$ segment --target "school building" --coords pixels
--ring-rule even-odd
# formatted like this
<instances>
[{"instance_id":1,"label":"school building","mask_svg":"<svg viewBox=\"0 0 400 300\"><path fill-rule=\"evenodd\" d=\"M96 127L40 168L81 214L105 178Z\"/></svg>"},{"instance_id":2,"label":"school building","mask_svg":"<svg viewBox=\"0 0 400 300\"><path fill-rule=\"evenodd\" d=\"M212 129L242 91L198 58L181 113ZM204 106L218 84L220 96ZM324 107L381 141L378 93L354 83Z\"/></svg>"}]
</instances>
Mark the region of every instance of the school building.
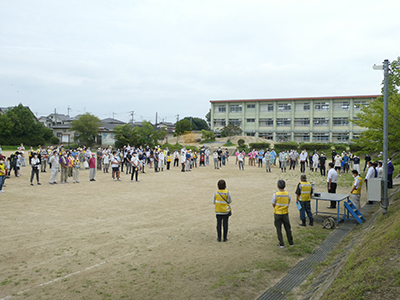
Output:
<instances>
[{"instance_id":1,"label":"school building","mask_svg":"<svg viewBox=\"0 0 400 300\"><path fill-rule=\"evenodd\" d=\"M348 96L326 97L294 98L260 99L232 100L211 100L211 128L217 136L223 127L229 124L240 126L243 135L259 137L279 142L291 141L302 142L314 142L345 143L358 136L364 129L349 120L358 120L356 116L362 106L367 106L370 101L375 99L381 95L368 95L366 96Z\"/></svg>"}]
</instances>

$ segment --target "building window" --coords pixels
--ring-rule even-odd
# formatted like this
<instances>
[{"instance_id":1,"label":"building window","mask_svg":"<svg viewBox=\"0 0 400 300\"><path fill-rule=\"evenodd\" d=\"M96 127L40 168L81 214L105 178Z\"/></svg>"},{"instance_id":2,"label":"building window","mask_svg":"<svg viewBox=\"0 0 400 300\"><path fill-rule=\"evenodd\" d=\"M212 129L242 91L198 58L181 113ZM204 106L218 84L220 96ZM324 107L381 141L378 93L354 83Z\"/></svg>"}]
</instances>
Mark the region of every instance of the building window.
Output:
<instances>
[{"instance_id":1,"label":"building window","mask_svg":"<svg viewBox=\"0 0 400 300\"><path fill-rule=\"evenodd\" d=\"M310 103L296 103L295 106L295 110L298 111L310 111Z\"/></svg>"},{"instance_id":2,"label":"building window","mask_svg":"<svg viewBox=\"0 0 400 300\"><path fill-rule=\"evenodd\" d=\"M226 111L226 105L216 105L216 112L219 113L225 113Z\"/></svg>"},{"instance_id":3,"label":"building window","mask_svg":"<svg viewBox=\"0 0 400 300\"><path fill-rule=\"evenodd\" d=\"M255 104L247 104L247 109L255 109Z\"/></svg>"},{"instance_id":4,"label":"building window","mask_svg":"<svg viewBox=\"0 0 400 300\"><path fill-rule=\"evenodd\" d=\"M273 140L273 134L271 133L259 133L259 137L262 138L269 140Z\"/></svg>"},{"instance_id":5,"label":"building window","mask_svg":"<svg viewBox=\"0 0 400 300\"><path fill-rule=\"evenodd\" d=\"M224 119L214 119L214 127L222 127L226 126L226 120Z\"/></svg>"},{"instance_id":6,"label":"building window","mask_svg":"<svg viewBox=\"0 0 400 300\"><path fill-rule=\"evenodd\" d=\"M272 127L273 125L273 119L271 118L265 118L261 119L260 117L259 122L259 126L262 127Z\"/></svg>"},{"instance_id":7,"label":"building window","mask_svg":"<svg viewBox=\"0 0 400 300\"><path fill-rule=\"evenodd\" d=\"M295 126L304 127L308 127L310 124L310 119L308 118L295 118L294 120L294 124Z\"/></svg>"},{"instance_id":8,"label":"building window","mask_svg":"<svg viewBox=\"0 0 400 300\"><path fill-rule=\"evenodd\" d=\"M291 139L291 134L289 133L277 133L276 136L276 141L279 142L283 142L290 141Z\"/></svg>"},{"instance_id":9,"label":"building window","mask_svg":"<svg viewBox=\"0 0 400 300\"><path fill-rule=\"evenodd\" d=\"M246 133L246 136L255 136L255 133Z\"/></svg>"},{"instance_id":10,"label":"building window","mask_svg":"<svg viewBox=\"0 0 400 300\"><path fill-rule=\"evenodd\" d=\"M329 102L318 102L320 103L315 103L314 106L314 110L317 111L329 111Z\"/></svg>"},{"instance_id":11,"label":"building window","mask_svg":"<svg viewBox=\"0 0 400 300\"><path fill-rule=\"evenodd\" d=\"M309 142L310 140L310 134L308 133L295 133L294 136L294 140L298 142Z\"/></svg>"},{"instance_id":12,"label":"building window","mask_svg":"<svg viewBox=\"0 0 400 300\"><path fill-rule=\"evenodd\" d=\"M283 104L278 104L278 111L281 112L291 111L291 103L281 103Z\"/></svg>"},{"instance_id":13,"label":"building window","mask_svg":"<svg viewBox=\"0 0 400 300\"><path fill-rule=\"evenodd\" d=\"M274 110L274 105L272 104L268 104L268 112L273 112Z\"/></svg>"},{"instance_id":14,"label":"building window","mask_svg":"<svg viewBox=\"0 0 400 300\"><path fill-rule=\"evenodd\" d=\"M314 125L315 126L329 126L329 118L315 118L313 119Z\"/></svg>"},{"instance_id":15,"label":"building window","mask_svg":"<svg viewBox=\"0 0 400 300\"><path fill-rule=\"evenodd\" d=\"M260 112L273 112L274 109L272 108L274 107L273 104L260 104Z\"/></svg>"},{"instance_id":16,"label":"building window","mask_svg":"<svg viewBox=\"0 0 400 300\"><path fill-rule=\"evenodd\" d=\"M58 132L57 135L58 138L61 138L62 137L62 133Z\"/></svg>"},{"instance_id":17,"label":"building window","mask_svg":"<svg viewBox=\"0 0 400 300\"><path fill-rule=\"evenodd\" d=\"M333 118L333 126L348 126L349 124L349 119L347 118Z\"/></svg>"},{"instance_id":18,"label":"building window","mask_svg":"<svg viewBox=\"0 0 400 300\"><path fill-rule=\"evenodd\" d=\"M364 106L368 107L368 101L354 101L354 109L357 110L362 110L360 109Z\"/></svg>"},{"instance_id":19,"label":"building window","mask_svg":"<svg viewBox=\"0 0 400 300\"><path fill-rule=\"evenodd\" d=\"M277 118L276 123L277 126L279 127L290 126L291 124L291 119L289 118Z\"/></svg>"},{"instance_id":20,"label":"building window","mask_svg":"<svg viewBox=\"0 0 400 300\"><path fill-rule=\"evenodd\" d=\"M314 132L313 137L313 141L316 142L329 142L329 134L325 133L327 134L315 134Z\"/></svg>"},{"instance_id":21,"label":"building window","mask_svg":"<svg viewBox=\"0 0 400 300\"><path fill-rule=\"evenodd\" d=\"M242 111L242 105L230 105L230 113L241 113Z\"/></svg>"},{"instance_id":22,"label":"building window","mask_svg":"<svg viewBox=\"0 0 400 300\"><path fill-rule=\"evenodd\" d=\"M253 118L251 119L246 119L247 123L255 123L255 119Z\"/></svg>"},{"instance_id":23,"label":"building window","mask_svg":"<svg viewBox=\"0 0 400 300\"><path fill-rule=\"evenodd\" d=\"M348 111L350 108L350 103L348 102L334 102L333 107L334 105L334 111Z\"/></svg>"},{"instance_id":24,"label":"building window","mask_svg":"<svg viewBox=\"0 0 400 300\"><path fill-rule=\"evenodd\" d=\"M332 136L333 142L348 142L349 140L349 134L347 133L334 133Z\"/></svg>"},{"instance_id":25,"label":"building window","mask_svg":"<svg viewBox=\"0 0 400 300\"><path fill-rule=\"evenodd\" d=\"M229 124L232 125L230 124L237 126L241 127L239 126L241 126L241 119L229 119Z\"/></svg>"}]
</instances>

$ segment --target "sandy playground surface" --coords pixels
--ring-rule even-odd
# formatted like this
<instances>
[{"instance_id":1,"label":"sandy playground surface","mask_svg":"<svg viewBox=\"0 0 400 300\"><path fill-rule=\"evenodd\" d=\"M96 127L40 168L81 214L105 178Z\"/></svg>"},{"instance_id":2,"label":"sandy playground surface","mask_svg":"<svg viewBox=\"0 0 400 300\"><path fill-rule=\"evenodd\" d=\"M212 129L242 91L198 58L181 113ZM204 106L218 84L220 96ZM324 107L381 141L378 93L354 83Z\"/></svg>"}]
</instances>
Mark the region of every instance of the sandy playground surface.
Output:
<instances>
[{"instance_id":1,"label":"sandy playground surface","mask_svg":"<svg viewBox=\"0 0 400 300\"><path fill-rule=\"evenodd\" d=\"M264 168L251 167L246 164L244 171L239 171L232 158L226 166L216 171L211 165L183 173L177 168L158 173L148 168L139 177L140 182L130 183L130 176L123 174L121 183L112 181L110 174L96 173L96 182L89 182L89 170L81 170L79 184L48 185L50 172L40 174L42 186L29 186L30 167L22 168L22 177L6 179L5 193L0 194L0 208L2 215L0 222L0 299L242 299L254 299L281 279L287 270L303 258L285 254L288 249L278 249L275 229L273 225L273 210L270 203L278 179L286 179L288 189L293 197L300 173L298 169L283 174L275 167L272 173L266 173ZM212 201L217 181L225 178L233 200L233 215L229 221L228 243L216 242L216 221ZM299 214L293 202L290 206L290 214L295 244L297 233L302 230L313 230L309 226L305 229L299 227ZM317 191L326 191L326 179L307 170L310 180L316 182ZM338 193L348 193L351 188L338 186ZM365 194L361 200L365 204Z\"/></svg>"}]
</instances>

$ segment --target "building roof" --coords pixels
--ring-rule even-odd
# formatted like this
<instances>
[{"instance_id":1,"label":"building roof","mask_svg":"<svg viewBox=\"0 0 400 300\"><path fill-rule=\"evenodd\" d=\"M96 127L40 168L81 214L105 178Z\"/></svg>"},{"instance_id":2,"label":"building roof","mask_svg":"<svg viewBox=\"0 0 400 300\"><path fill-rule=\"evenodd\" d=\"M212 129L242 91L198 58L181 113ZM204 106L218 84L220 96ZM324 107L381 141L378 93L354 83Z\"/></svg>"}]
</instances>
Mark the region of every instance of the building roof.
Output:
<instances>
[{"instance_id":1,"label":"building roof","mask_svg":"<svg viewBox=\"0 0 400 300\"><path fill-rule=\"evenodd\" d=\"M256 102L275 101L293 101L291 100L297 101L318 100L333 100L348 99L350 98L355 99L376 98L382 95L359 95L357 96L340 96L318 97L306 97L280 98L276 98L254 99L242 99L220 100L210 100L211 103L216 103L237 102Z\"/></svg>"},{"instance_id":2,"label":"building roof","mask_svg":"<svg viewBox=\"0 0 400 300\"><path fill-rule=\"evenodd\" d=\"M116 119L110 118L106 118L100 121L103 123L100 126L101 129L103 129L103 128L108 131L113 131L113 130L116 126L126 124L125 122Z\"/></svg>"}]
</instances>

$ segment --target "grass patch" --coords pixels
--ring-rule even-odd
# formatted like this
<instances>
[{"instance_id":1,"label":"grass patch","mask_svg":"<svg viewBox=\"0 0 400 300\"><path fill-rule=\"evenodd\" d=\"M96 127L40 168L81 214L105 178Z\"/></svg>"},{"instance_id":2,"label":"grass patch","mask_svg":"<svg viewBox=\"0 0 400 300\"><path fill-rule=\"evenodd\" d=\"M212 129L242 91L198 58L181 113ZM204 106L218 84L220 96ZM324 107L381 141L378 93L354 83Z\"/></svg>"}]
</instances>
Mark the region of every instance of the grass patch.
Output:
<instances>
[{"instance_id":1,"label":"grass patch","mask_svg":"<svg viewBox=\"0 0 400 300\"><path fill-rule=\"evenodd\" d=\"M379 216L371 228L365 234L362 241L347 258L346 265L327 291L325 293L322 299L398 299L400 288L400 242L399 238L400 234L400 202L398 201L390 206L388 214Z\"/></svg>"}]
</instances>

